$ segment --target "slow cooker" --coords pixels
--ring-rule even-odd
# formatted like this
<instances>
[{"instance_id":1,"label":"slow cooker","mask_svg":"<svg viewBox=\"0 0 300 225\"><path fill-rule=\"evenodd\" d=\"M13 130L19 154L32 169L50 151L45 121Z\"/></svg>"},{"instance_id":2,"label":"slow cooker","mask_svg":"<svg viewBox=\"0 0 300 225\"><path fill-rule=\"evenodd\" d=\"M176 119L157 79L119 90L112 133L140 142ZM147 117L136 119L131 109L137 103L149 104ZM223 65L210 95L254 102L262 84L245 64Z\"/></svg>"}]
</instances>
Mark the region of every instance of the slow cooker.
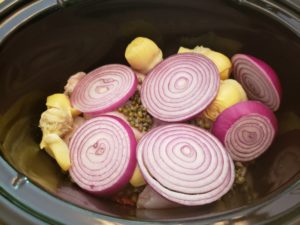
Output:
<instances>
[{"instance_id":1,"label":"slow cooker","mask_svg":"<svg viewBox=\"0 0 300 225\"><path fill-rule=\"evenodd\" d=\"M221 225L234 224L238 225L259 224L295 224L299 223L300 207L300 108L299 99L300 75L300 5L298 0L273 1L269 0L212 0L208 1L190 0L46 0L27 1L11 0L1 0L0 5L0 95L0 224L64 224L68 225L99 224L210 224ZM279 120L279 134L269 150L248 167L247 180L249 184L229 193L222 200L205 206L155 210L138 209L128 206L123 206L107 200L94 197L82 191L69 181L68 175L62 174L55 163L38 145L41 135L38 126L39 116L45 108L44 102L47 95L61 91L68 77L79 71L89 71L101 65L114 62L125 63L123 52L128 42L138 36L146 36L155 41L163 50L166 56L176 53L179 46L193 47L200 44L224 53L230 56L239 52L249 53L265 60L278 72L283 88L283 101L280 110L276 113Z\"/></svg>"}]
</instances>

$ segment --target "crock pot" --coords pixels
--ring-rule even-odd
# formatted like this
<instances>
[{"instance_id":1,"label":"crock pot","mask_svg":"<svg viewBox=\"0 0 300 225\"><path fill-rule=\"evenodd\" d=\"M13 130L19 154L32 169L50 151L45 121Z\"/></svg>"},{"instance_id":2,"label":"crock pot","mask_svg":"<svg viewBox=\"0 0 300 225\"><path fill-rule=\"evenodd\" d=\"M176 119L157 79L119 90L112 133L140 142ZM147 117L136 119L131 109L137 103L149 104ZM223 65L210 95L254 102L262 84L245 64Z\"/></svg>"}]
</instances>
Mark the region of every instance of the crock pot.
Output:
<instances>
[{"instance_id":1,"label":"crock pot","mask_svg":"<svg viewBox=\"0 0 300 225\"><path fill-rule=\"evenodd\" d=\"M234 224L296 224L300 214L300 108L299 99L300 75L300 36L299 1L243 0L228 1L224 0L201 1L197 0L87 0L81 1L69 0L41 0L31 1L1 0L0 5L0 137L0 224L66 224L70 225L99 224L211 224L219 225ZM46 96L52 93L61 91L68 76L79 71L89 71L101 65L114 62L125 63L123 54L127 44L136 36L146 36L154 40L163 50L166 56L176 53L179 46L192 47L200 44L231 56L238 52L248 53L263 59L275 68L279 75L283 88L283 103L277 114L279 121L279 134L269 150L248 167L247 185L231 191L221 200L205 206L155 210L136 209L132 207L119 205L107 200L93 197L79 189L69 181L68 175L62 174L53 160L37 146L42 135L38 128L39 115L45 108L44 104Z\"/></svg>"}]
</instances>

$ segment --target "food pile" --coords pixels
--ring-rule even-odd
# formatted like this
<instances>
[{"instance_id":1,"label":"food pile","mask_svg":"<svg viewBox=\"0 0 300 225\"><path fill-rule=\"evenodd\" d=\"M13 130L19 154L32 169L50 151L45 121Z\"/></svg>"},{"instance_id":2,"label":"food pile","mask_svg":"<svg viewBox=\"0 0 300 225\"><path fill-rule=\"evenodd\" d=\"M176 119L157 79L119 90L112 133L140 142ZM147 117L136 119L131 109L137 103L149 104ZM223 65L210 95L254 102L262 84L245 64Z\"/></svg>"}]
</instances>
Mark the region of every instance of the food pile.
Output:
<instances>
[{"instance_id":1,"label":"food pile","mask_svg":"<svg viewBox=\"0 0 300 225\"><path fill-rule=\"evenodd\" d=\"M216 201L226 194L232 187L234 183L238 185L245 183L246 167L242 164L253 160L263 154L272 144L277 132L277 120L274 113L279 108L281 99L281 87L277 76L273 69L260 59L244 54L236 54L230 59L223 54L202 46L197 46L193 49L179 47L179 52L164 59L162 51L152 40L139 36L126 47L125 57L130 66L119 64L104 65L86 74L81 72L70 77L65 87L64 93L58 93L48 96L46 103L47 109L41 114L40 125L43 135L40 145L49 155L55 159L62 170L69 173L73 181L84 190L99 197L108 197L122 204L134 205L140 208L157 208L202 205Z\"/></svg>"}]
</instances>

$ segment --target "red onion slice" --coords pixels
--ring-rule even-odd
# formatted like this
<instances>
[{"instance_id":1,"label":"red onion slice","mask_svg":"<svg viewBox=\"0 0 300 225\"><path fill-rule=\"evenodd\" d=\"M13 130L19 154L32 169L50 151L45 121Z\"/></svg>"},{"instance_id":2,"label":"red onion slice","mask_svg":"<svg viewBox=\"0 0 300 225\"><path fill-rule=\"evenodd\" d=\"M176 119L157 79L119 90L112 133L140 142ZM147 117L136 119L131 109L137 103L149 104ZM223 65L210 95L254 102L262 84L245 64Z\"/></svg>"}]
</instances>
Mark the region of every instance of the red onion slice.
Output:
<instances>
[{"instance_id":1,"label":"red onion slice","mask_svg":"<svg viewBox=\"0 0 300 225\"><path fill-rule=\"evenodd\" d=\"M131 129L122 119L112 116L100 116L89 120L77 129L70 142L70 153L71 165L70 174L75 183L76 183L83 189L97 195L107 195L112 194L119 190L128 183L133 173L136 166L136 141L133 133Z\"/></svg>"},{"instance_id":2,"label":"red onion slice","mask_svg":"<svg viewBox=\"0 0 300 225\"><path fill-rule=\"evenodd\" d=\"M205 109L213 100L218 92L220 77L217 69L214 63L204 56L193 53L184 53L171 56L163 61L151 70L143 82L141 90L141 101L148 111L152 116L161 120L169 122L184 121L197 115Z\"/></svg>"},{"instance_id":3,"label":"red onion slice","mask_svg":"<svg viewBox=\"0 0 300 225\"><path fill-rule=\"evenodd\" d=\"M219 115L212 128L212 133L224 144L226 149L234 160L239 161L249 161L258 157L269 148L274 138L277 131L277 120L273 112L263 104L257 101L247 101L236 104L225 110Z\"/></svg>"},{"instance_id":4,"label":"red onion slice","mask_svg":"<svg viewBox=\"0 0 300 225\"><path fill-rule=\"evenodd\" d=\"M138 145L137 150L137 158L142 174L149 185L160 194L171 201L186 205L201 205L210 203L218 199L228 192L232 185L234 180L234 167L233 162L219 140L208 132L204 130L194 126L186 124L172 124L158 127L151 130L143 136Z\"/></svg>"},{"instance_id":5,"label":"red onion slice","mask_svg":"<svg viewBox=\"0 0 300 225\"><path fill-rule=\"evenodd\" d=\"M278 110L280 105L282 90L280 82L277 75L273 69L263 61L252 56L247 55L243 54L237 54L232 57L233 66L234 70L233 71L235 79L239 81L250 99L256 100L260 101L266 105L274 111Z\"/></svg>"},{"instance_id":6,"label":"red onion slice","mask_svg":"<svg viewBox=\"0 0 300 225\"><path fill-rule=\"evenodd\" d=\"M98 68L92 71L82 78L76 86L71 96L71 102L73 107L84 113L92 116L96 116L102 113L112 111L114 110L123 104L133 95L137 88L138 81L136 76L132 70L127 66L119 64L110 64Z\"/></svg>"}]
</instances>

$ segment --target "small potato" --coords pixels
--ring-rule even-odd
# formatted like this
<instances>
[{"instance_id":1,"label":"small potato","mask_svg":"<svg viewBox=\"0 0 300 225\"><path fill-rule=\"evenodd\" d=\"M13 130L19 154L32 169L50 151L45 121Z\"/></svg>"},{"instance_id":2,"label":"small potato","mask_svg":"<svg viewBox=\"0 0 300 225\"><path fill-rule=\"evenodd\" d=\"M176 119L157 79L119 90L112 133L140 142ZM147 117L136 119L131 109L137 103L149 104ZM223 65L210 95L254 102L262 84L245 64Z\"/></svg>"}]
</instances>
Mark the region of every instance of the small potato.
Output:
<instances>
[{"instance_id":1,"label":"small potato","mask_svg":"<svg viewBox=\"0 0 300 225\"><path fill-rule=\"evenodd\" d=\"M228 108L233 105L242 101L246 101L247 100L247 96L244 90L240 84L235 80L231 79L226 79L228 80L222 80L220 81L220 85L218 93L215 99L214 100L203 113L202 115L206 118L210 119L211 121L215 121L219 114L227 108Z\"/></svg>"},{"instance_id":2,"label":"small potato","mask_svg":"<svg viewBox=\"0 0 300 225\"><path fill-rule=\"evenodd\" d=\"M147 38L143 37L136 37L127 47L125 53L125 57L127 61L133 69L145 74L148 72L163 59L163 55L161 49L151 40Z\"/></svg>"},{"instance_id":3,"label":"small potato","mask_svg":"<svg viewBox=\"0 0 300 225\"><path fill-rule=\"evenodd\" d=\"M208 48L201 46L197 46L193 49L190 49L182 47L179 48L178 53L184 53L189 52L198 53L203 55L212 60L217 67L220 74L220 79L223 80L228 79L230 75L232 67L232 64L229 58L223 54L212 50Z\"/></svg>"}]
</instances>

